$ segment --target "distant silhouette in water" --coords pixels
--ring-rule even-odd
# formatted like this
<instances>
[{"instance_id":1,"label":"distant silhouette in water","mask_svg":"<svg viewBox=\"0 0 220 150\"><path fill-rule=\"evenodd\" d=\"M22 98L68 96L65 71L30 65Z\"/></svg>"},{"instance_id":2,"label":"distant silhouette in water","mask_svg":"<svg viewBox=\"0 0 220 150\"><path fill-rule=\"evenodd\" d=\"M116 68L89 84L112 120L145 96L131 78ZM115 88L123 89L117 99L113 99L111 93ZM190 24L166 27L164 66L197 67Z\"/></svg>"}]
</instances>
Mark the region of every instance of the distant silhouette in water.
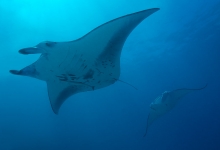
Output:
<instances>
[{"instance_id":1,"label":"distant silhouette in water","mask_svg":"<svg viewBox=\"0 0 220 150\"><path fill-rule=\"evenodd\" d=\"M150 112L148 116L147 123L146 131L144 135L145 137L147 133L147 131L149 127L154 121L168 112L174 108L181 98L182 98L189 93L193 91L205 89L207 85L204 86L204 87L197 89L189 89L183 88L185 89L179 89L171 91L170 92L166 91L156 98L150 105Z\"/></svg>"},{"instance_id":2,"label":"distant silhouette in water","mask_svg":"<svg viewBox=\"0 0 220 150\"><path fill-rule=\"evenodd\" d=\"M66 99L72 95L81 92L91 91L109 86L119 80L120 72L120 57L123 46L127 38L134 28L146 18L155 12L159 10L159 8L154 8L152 9L145 10L124 16L118 18L110 21L96 28L87 34L77 40L66 42L42 42L37 45L36 46L19 50L20 54L41 54L40 58L32 64L20 70L10 70L11 73L17 75L21 75L33 77L41 80L46 81L47 85L50 102L54 113L57 114L61 106Z\"/></svg>"}]
</instances>

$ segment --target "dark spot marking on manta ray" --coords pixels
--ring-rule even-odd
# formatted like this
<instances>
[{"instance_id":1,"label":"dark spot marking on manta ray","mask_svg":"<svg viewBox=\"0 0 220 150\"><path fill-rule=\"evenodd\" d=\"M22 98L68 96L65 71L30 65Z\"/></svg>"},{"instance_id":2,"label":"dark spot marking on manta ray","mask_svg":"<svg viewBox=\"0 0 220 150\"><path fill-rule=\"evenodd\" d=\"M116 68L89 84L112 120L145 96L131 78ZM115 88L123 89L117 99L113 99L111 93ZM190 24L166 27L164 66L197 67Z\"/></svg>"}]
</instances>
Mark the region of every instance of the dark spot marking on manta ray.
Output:
<instances>
[{"instance_id":1,"label":"dark spot marking on manta ray","mask_svg":"<svg viewBox=\"0 0 220 150\"><path fill-rule=\"evenodd\" d=\"M73 74L67 74L70 76L76 76Z\"/></svg>"},{"instance_id":2,"label":"dark spot marking on manta ray","mask_svg":"<svg viewBox=\"0 0 220 150\"><path fill-rule=\"evenodd\" d=\"M61 75L63 76L55 76L58 77L60 81L68 81L68 77L64 74Z\"/></svg>"},{"instance_id":3,"label":"dark spot marking on manta ray","mask_svg":"<svg viewBox=\"0 0 220 150\"><path fill-rule=\"evenodd\" d=\"M84 76L83 79L89 79L93 78L94 72L94 71L90 69Z\"/></svg>"},{"instance_id":4,"label":"dark spot marking on manta ray","mask_svg":"<svg viewBox=\"0 0 220 150\"><path fill-rule=\"evenodd\" d=\"M71 80L75 80L77 78L75 77L71 77L70 76Z\"/></svg>"},{"instance_id":5,"label":"dark spot marking on manta ray","mask_svg":"<svg viewBox=\"0 0 220 150\"><path fill-rule=\"evenodd\" d=\"M48 47L53 47L58 43L56 42L51 42L47 41L46 43L45 41L45 45Z\"/></svg>"},{"instance_id":6,"label":"dark spot marking on manta ray","mask_svg":"<svg viewBox=\"0 0 220 150\"><path fill-rule=\"evenodd\" d=\"M85 84L85 82L78 82L70 81L70 83L74 83L79 84L92 88L93 91L95 87L96 86L92 86L88 84Z\"/></svg>"},{"instance_id":7,"label":"dark spot marking on manta ray","mask_svg":"<svg viewBox=\"0 0 220 150\"><path fill-rule=\"evenodd\" d=\"M68 81L68 78L61 78L58 80L63 81Z\"/></svg>"},{"instance_id":8,"label":"dark spot marking on manta ray","mask_svg":"<svg viewBox=\"0 0 220 150\"><path fill-rule=\"evenodd\" d=\"M104 73L102 72L101 72L97 67L96 70L100 73Z\"/></svg>"},{"instance_id":9,"label":"dark spot marking on manta ray","mask_svg":"<svg viewBox=\"0 0 220 150\"><path fill-rule=\"evenodd\" d=\"M55 77L61 78L64 76L57 76Z\"/></svg>"},{"instance_id":10,"label":"dark spot marking on manta ray","mask_svg":"<svg viewBox=\"0 0 220 150\"><path fill-rule=\"evenodd\" d=\"M63 81L69 81L65 78L61 78L58 80Z\"/></svg>"}]
</instances>

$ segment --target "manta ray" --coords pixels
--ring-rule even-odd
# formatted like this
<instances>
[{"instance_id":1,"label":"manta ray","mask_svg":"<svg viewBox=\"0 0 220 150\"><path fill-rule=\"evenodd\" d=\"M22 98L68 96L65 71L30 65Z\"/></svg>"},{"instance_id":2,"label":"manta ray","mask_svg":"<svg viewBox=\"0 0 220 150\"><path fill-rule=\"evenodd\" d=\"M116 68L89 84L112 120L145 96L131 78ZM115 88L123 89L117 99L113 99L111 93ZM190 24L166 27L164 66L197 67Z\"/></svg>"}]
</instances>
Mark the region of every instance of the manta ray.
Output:
<instances>
[{"instance_id":1,"label":"manta ray","mask_svg":"<svg viewBox=\"0 0 220 150\"><path fill-rule=\"evenodd\" d=\"M150 105L150 112L148 116L146 131L144 135L145 137L147 133L147 131L149 127L154 121L168 112L174 108L179 101L179 100L185 96L189 93L193 91L201 90L205 88L207 85L204 86L204 87L196 89L186 89L186 88L174 90L172 91L166 91L156 98Z\"/></svg>"},{"instance_id":2,"label":"manta ray","mask_svg":"<svg viewBox=\"0 0 220 150\"><path fill-rule=\"evenodd\" d=\"M51 106L54 113L57 114L61 106L65 100L74 94L81 92L91 91L106 87L114 83L119 80L120 70L120 57L123 46L127 38L134 28L146 18L155 12L159 10L159 8L153 8L120 17L103 24L94 29L82 37L73 41L63 42L55 42L47 41L39 43L35 46L19 50L19 53L27 55L28 54L41 54L38 60L32 64L20 70L10 70L11 74L33 77L45 81L47 84L48 94Z\"/></svg>"}]
</instances>

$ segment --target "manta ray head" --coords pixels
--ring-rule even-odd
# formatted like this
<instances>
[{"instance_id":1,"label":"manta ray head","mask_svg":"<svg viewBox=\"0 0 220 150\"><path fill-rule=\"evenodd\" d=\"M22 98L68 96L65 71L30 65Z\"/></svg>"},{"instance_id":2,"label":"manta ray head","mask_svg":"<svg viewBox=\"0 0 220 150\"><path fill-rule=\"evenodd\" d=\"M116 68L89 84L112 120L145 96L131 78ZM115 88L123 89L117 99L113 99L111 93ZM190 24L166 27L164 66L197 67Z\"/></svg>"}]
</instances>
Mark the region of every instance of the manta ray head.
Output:
<instances>
[{"instance_id":1,"label":"manta ray head","mask_svg":"<svg viewBox=\"0 0 220 150\"><path fill-rule=\"evenodd\" d=\"M58 42L47 41L43 41L45 42L42 42L36 45L36 47L44 49L50 48L54 47L57 43Z\"/></svg>"}]
</instances>

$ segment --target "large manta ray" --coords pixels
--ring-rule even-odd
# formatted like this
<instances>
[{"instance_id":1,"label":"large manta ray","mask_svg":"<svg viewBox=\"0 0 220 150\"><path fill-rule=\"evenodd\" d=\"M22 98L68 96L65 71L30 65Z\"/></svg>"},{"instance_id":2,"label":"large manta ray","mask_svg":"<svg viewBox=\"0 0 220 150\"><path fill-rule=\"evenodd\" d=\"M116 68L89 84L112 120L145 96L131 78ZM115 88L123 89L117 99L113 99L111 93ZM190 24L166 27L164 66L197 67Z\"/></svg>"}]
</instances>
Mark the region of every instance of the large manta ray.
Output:
<instances>
[{"instance_id":1,"label":"large manta ray","mask_svg":"<svg viewBox=\"0 0 220 150\"><path fill-rule=\"evenodd\" d=\"M53 110L55 114L58 114L59 109L65 100L72 95L77 93L99 89L110 85L114 83L119 79L120 71L120 57L123 46L128 36L135 27L146 18L155 12L159 10L159 8L154 8L152 9L145 10L124 16L118 18L110 21L94 29L90 32L77 40L66 42L42 42L37 45L36 46L19 50L20 54L41 54L40 58L32 64L20 70L10 70L11 73L17 75L21 75L33 77L41 80L46 81L47 85L50 102Z\"/></svg>"},{"instance_id":2,"label":"large manta ray","mask_svg":"<svg viewBox=\"0 0 220 150\"><path fill-rule=\"evenodd\" d=\"M179 89L171 91L166 91L156 98L150 105L150 112L148 116L146 131L144 135L145 137L148 129L151 124L156 120L165 114L173 109L179 101L182 98L188 94L193 91L201 90L205 88L207 85L204 86L204 87L196 89L189 89L183 88L185 89Z\"/></svg>"}]
</instances>

